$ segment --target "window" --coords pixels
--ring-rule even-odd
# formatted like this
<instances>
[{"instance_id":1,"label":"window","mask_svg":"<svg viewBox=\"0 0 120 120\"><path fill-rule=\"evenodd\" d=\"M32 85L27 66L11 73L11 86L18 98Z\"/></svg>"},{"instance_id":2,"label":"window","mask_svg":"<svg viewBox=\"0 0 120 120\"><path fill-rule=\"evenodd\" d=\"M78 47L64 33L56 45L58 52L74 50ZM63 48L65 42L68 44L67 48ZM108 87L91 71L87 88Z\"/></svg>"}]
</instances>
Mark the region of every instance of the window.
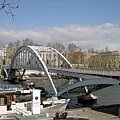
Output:
<instances>
[{"instance_id":1,"label":"window","mask_svg":"<svg viewBox=\"0 0 120 120\"><path fill-rule=\"evenodd\" d=\"M5 101L4 103L5 99L6 98L0 98L0 105L5 105Z\"/></svg>"}]
</instances>

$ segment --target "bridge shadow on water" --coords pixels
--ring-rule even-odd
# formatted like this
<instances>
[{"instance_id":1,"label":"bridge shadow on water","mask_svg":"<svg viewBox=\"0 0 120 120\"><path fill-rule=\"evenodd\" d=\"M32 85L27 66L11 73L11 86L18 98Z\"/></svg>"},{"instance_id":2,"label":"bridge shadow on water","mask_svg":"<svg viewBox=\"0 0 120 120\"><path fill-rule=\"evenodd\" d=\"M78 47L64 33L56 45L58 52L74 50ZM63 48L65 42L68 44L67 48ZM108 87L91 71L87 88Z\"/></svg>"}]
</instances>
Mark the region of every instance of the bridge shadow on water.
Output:
<instances>
[{"instance_id":1,"label":"bridge shadow on water","mask_svg":"<svg viewBox=\"0 0 120 120\"><path fill-rule=\"evenodd\" d=\"M93 110L105 113L113 115L118 116L118 112L120 107L120 104L115 104L117 105L111 105L105 106L95 107L97 108L93 107L92 108Z\"/></svg>"}]
</instances>

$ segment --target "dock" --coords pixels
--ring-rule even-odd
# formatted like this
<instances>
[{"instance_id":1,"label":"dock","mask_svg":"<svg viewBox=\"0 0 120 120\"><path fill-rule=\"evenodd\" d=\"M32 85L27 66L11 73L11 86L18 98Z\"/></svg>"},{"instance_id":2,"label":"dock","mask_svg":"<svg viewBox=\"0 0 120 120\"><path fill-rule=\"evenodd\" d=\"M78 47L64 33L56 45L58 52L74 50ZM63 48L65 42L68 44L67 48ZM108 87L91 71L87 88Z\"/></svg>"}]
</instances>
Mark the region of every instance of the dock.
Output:
<instances>
[{"instance_id":1,"label":"dock","mask_svg":"<svg viewBox=\"0 0 120 120\"><path fill-rule=\"evenodd\" d=\"M119 118L118 116L106 113L97 111L95 110L90 109L92 108L86 107L85 108L81 108L71 109L65 110L68 114L67 118L65 119L60 119L63 120L120 120L120 116ZM55 113L48 113L50 114L46 113L48 114L40 114L36 115L24 116L16 114L12 114L11 117L12 115L12 120L53 120L53 118L55 115ZM7 119L3 119L5 118L0 119L1 120L11 120L10 114ZM3 116L5 116L4 114Z\"/></svg>"}]
</instances>

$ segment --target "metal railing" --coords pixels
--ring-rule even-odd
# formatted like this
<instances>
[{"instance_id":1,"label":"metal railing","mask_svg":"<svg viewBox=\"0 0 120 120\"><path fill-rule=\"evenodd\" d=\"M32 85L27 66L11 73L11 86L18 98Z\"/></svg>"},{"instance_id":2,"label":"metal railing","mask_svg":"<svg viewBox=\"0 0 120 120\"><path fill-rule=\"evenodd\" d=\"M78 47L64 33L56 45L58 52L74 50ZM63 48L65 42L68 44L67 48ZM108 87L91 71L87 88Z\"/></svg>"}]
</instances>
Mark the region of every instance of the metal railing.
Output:
<instances>
[{"instance_id":1,"label":"metal railing","mask_svg":"<svg viewBox=\"0 0 120 120\"><path fill-rule=\"evenodd\" d=\"M22 90L23 88L22 89L21 85L16 85L4 84L0 84L0 90L16 90L14 91L18 90Z\"/></svg>"},{"instance_id":2,"label":"metal railing","mask_svg":"<svg viewBox=\"0 0 120 120\"><path fill-rule=\"evenodd\" d=\"M14 110L14 113L17 114L18 114L22 116L28 116L32 114L31 111L26 111L22 109L16 107Z\"/></svg>"}]
</instances>

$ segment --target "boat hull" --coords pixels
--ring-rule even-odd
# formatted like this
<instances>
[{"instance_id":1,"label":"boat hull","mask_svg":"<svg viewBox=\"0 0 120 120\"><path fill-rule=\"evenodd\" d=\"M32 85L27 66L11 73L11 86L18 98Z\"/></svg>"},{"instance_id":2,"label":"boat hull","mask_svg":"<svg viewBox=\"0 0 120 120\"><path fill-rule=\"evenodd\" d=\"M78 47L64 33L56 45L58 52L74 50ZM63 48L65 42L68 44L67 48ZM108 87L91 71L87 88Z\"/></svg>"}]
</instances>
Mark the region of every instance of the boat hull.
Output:
<instances>
[{"instance_id":1,"label":"boat hull","mask_svg":"<svg viewBox=\"0 0 120 120\"><path fill-rule=\"evenodd\" d=\"M64 103L60 103L52 105L53 106L45 107L45 108L41 106L40 113L52 113L61 112L66 109L66 108L68 104L69 100L65 100L67 101Z\"/></svg>"},{"instance_id":2,"label":"boat hull","mask_svg":"<svg viewBox=\"0 0 120 120\"><path fill-rule=\"evenodd\" d=\"M87 105L96 104L97 102L98 97L96 96L95 96L91 95L93 96L89 95L88 96L82 95L84 96L79 96L78 99L78 103L87 104Z\"/></svg>"}]
</instances>

